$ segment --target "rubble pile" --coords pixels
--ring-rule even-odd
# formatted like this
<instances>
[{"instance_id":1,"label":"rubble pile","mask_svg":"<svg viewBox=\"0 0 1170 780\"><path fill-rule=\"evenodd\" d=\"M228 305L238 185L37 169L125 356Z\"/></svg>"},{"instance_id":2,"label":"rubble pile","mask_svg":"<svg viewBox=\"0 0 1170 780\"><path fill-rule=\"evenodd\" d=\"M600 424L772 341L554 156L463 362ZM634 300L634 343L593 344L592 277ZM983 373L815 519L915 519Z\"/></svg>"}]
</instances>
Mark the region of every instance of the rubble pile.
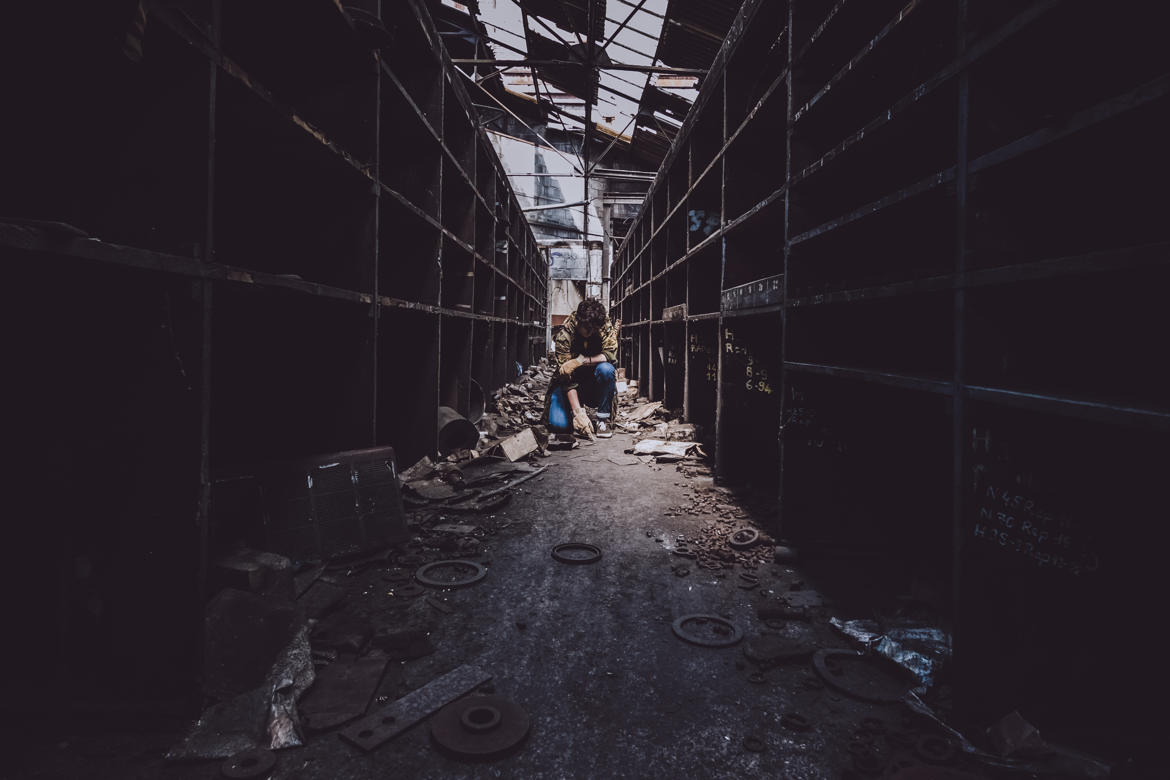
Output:
<instances>
[{"instance_id":1,"label":"rubble pile","mask_svg":"<svg viewBox=\"0 0 1170 780\"><path fill-rule=\"evenodd\" d=\"M554 371L547 358L542 358L540 362L529 367L514 383L508 384L494 392L488 407L477 426L480 431L479 453L488 452L503 441L521 433L528 428L532 431L541 451L548 440L548 429L543 425L544 403L548 386Z\"/></svg>"},{"instance_id":2,"label":"rubble pile","mask_svg":"<svg viewBox=\"0 0 1170 780\"><path fill-rule=\"evenodd\" d=\"M693 560L698 567L724 575L737 566L742 567L740 587L746 590L755 588L759 582L758 578L750 575L764 564L773 562L774 541L764 533L747 525L749 515L739 504L735 497L722 488L696 488L692 490L690 503L668 508L667 517L710 515L715 516L693 534L677 536L672 551L673 555Z\"/></svg>"}]
</instances>

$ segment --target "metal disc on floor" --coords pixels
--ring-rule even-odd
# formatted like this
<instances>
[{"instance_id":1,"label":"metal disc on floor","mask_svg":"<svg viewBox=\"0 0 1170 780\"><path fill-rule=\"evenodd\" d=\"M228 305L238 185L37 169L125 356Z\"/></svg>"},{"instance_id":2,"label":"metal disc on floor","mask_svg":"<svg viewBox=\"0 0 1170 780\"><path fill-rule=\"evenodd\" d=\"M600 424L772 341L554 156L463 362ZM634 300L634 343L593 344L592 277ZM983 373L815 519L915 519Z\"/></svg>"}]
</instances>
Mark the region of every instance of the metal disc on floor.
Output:
<instances>
[{"instance_id":1,"label":"metal disc on floor","mask_svg":"<svg viewBox=\"0 0 1170 780\"><path fill-rule=\"evenodd\" d=\"M440 747L455 754L469 757L482 758L496 755L506 751L520 743L528 733L530 726L529 715L515 703L498 696L473 696L456 701L439 711L431 720L431 736Z\"/></svg>"},{"instance_id":2,"label":"metal disc on floor","mask_svg":"<svg viewBox=\"0 0 1170 780\"><path fill-rule=\"evenodd\" d=\"M571 564L587 564L596 562L603 556L600 548L594 545L585 543L564 543L553 547L552 557L559 562Z\"/></svg>"},{"instance_id":3,"label":"metal disc on floor","mask_svg":"<svg viewBox=\"0 0 1170 780\"><path fill-rule=\"evenodd\" d=\"M441 560L421 566L415 573L416 580L425 585L442 588L456 588L468 586L482 580L487 575L487 569L481 564L466 560Z\"/></svg>"},{"instance_id":4,"label":"metal disc on floor","mask_svg":"<svg viewBox=\"0 0 1170 780\"><path fill-rule=\"evenodd\" d=\"M736 531L728 538L728 542L733 548L740 549L745 549L755 544L759 539L759 532L754 529L746 528L741 528Z\"/></svg>"},{"instance_id":5,"label":"metal disc on floor","mask_svg":"<svg viewBox=\"0 0 1170 780\"><path fill-rule=\"evenodd\" d=\"M276 757L274 752L270 750L257 748L239 752L228 758L220 767L221 774L226 778L239 779L255 778L265 776L276 765Z\"/></svg>"},{"instance_id":6,"label":"metal disc on floor","mask_svg":"<svg viewBox=\"0 0 1170 780\"><path fill-rule=\"evenodd\" d=\"M702 614L692 614L679 617L672 625L672 630L680 639L696 645L711 647L722 647L734 645L743 638L742 630L730 621L716 615Z\"/></svg>"}]
</instances>

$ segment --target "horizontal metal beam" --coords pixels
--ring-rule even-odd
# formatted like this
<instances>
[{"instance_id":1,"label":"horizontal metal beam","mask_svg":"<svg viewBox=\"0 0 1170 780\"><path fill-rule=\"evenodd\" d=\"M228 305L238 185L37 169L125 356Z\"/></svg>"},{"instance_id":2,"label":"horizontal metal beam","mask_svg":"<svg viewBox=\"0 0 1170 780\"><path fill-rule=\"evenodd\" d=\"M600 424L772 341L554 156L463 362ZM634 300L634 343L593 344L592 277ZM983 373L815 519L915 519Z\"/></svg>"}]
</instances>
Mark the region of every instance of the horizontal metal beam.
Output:
<instances>
[{"instance_id":1,"label":"horizontal metal beam","mask_svg":"<svg viewBox=\"0 0 1170 780\"><path fill-rule=\"evenodd\" d=\"M519 67L544 66L555 67L566 66L585 67L582 62L570 60L539 60L525 59L511 60L489 59L461 59L452 59L455 65L494 65L500 67ZM606 65L598 63L590 67L606 71L626 71L644 73L657 73L675 75L687 75L702 76L708 73L706 69L679 68L663 66L651 66L619 64L615 63Z\"/></svg>"},{"instance_id":2,"label":"horizontal metal beam","mask_svg":"<svg viewBox=\"0 0 1170 780\"><path fill-rule=\"evenodd\" d=\"M568 202L535 206L521 209L522 213L551 210L567 208L587 205L589 201L581 200L583 201Z\"/></svg>"}]
</instances>

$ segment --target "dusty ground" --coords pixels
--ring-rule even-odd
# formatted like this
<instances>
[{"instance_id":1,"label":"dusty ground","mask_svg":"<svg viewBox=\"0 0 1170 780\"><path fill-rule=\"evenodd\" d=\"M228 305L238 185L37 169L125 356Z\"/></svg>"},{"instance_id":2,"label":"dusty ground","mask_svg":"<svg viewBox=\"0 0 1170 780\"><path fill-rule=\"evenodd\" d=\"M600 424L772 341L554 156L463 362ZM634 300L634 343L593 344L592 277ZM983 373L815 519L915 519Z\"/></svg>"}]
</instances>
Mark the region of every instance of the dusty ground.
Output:
<instances>
[{"instance_id":1,"label":"dusty ground","mask_svg":"<svg viewBox=\"0 0 1170 780\"><path fill-rule=\"evenodd\" d=\"M497 777L553 778L570 777L755 777L821 778L848 775L853 764L849 746L864 717L878 718L886 731L927 730L899 704L866 704L818 684L808 660L776 666L753 679L742 645L713 649L684 643L671 632L672 620L689 613L716 613L733 621L749 640L766 632L807 637L819 647L845 646L826 615L764 626L756 608L797 586L804 591L818 585L797 567L766 562L757 571L760 587L745 591L736 570L720 576L670 552L679 535L694 535L717 519L712 504L740 505L707 477L687 477L672 465L647 465L622 454L633 440L622 434L539 460L548 472L527 482L493 518L455 517L450 522L480 522L493 533L485 537L489 573L481 583L443 594L449 615L420 599L395 598L379 567L338 578L350 595L340 608L384 627L408 623L428 629L436 652L418 659L391 663L378 689L375 709L465 663L490 672L495 694L519 703L531 716L531 735L516 751L494 761L471 763L446 756L433 747L425 721L367 755L339 739L335 730L313 735L305 747L281 751L272 778ZM206 778L218 776L218 761L169 765L160 757L178 735L179 723L159 722L131 733L90 725L86 733L62 733L30 750L25 768L10 776L44 778ZM565 541L588 541L604 550L600 563L567 566L550 558L551 547ZM794 712L810 720L812 729L797 732L781 724L781 717ZM874 736L872 740L889 762L910 757ZM761 740L762 752L744 749L748 736ZM681 564L689 570L685 577L671 569Z\"/></svg>"}]
</instances>

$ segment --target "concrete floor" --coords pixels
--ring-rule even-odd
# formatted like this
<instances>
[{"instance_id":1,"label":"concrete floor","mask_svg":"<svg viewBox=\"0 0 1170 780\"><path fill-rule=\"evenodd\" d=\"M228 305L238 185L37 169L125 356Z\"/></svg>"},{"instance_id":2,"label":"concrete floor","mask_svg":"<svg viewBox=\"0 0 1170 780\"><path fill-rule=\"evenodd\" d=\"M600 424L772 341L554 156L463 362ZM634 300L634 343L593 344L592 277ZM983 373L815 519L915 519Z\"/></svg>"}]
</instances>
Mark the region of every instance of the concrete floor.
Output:
<instances>
[{"instance_id":1,"label":"concrete floor","mask_svg":"<svg viewBox=\"0 0 1170 780\"><path fill-rule=\"evenodd\" d=\"M696 495L722 491L707 477L688 478L672 465L647 465L622 454L632 438L622 434L541 460L548 472L522 485L511 502L490 518L458 516L452 522L480 523L495 532L487 537L489 573L481 583L445 594L449 615L419 599L409 602L390 596L380 568L340 578L351 594L340 608L384 626L409 624L427 627L437 651L423 658L390 664L378 690L378 702L389 702L465 663L492 674L494 691L526 708L532 722L529 738L509 756L476 764L445 756L433 747L425 721L367 755L339 739L334 731L313 735L305 747L281 751L272 778L339 780L344 778L561 777L755 777L818 778L848 776L848 744L863 717L879 717L891 730L917 728L902 704L867 704L814 684L811 664L803 661L768 669L763 682L751 682L741 646L716 649L685 644L670 631L673 619L688 613L716 613L732 619L749 638L768 630L757 615L756 605L770 593L781 593L808 575L787 565L767 564L759 568L760 588L742 591L735 573L721 578L691 565L689 576L676 576L670 567L688 562L668 550L678 534L694 534L715 517L672 512ZM210 778L218 776L218 762L176 765L160 759L178 733L161 726L134 734L78 734L63 738L32 759L22 777ZM551 559L550 548L564 541L585 541L603 548L603 559L592 565L564 565ZM782 630L806 634L820 647L846 646L824 616L809 622L793 621ZM808 732L791 731L780 724L784 713L800 713L814 724ZM745 750L748 735L763 740L763 752Z\"/></svg>"}]
</instances>

